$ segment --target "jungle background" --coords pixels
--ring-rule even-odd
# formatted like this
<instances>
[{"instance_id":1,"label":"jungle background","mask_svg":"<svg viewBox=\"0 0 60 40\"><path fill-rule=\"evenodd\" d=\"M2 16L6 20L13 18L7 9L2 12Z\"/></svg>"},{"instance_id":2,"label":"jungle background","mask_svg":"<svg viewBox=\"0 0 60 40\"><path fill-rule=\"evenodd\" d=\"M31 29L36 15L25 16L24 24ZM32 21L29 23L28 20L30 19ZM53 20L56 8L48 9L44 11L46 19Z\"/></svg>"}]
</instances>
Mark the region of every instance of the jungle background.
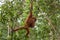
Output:
<instances>
[{"instance_id":1,"label":"jungle background","mask_svg":"<svg viewBox=\"0 0 60 40\"><path fill-rule=\"evenodd\" d=\"M29 9L30 1L32 0L0 0L0 4L1 2L0 7L0 40L60 40L60 0L33 0L33 14L37 19L36 23L34 28L30 28L30 32L29 37L27 37L25 36L26 32L26 30L22 29L24 30L19 30L15 32L11 33L9 30L11 27L13 29L15 27L19 27L24 25L25 23L24 24L26 17L27 19L27 17L29 13Z\"/></svg>"}]
</instances>

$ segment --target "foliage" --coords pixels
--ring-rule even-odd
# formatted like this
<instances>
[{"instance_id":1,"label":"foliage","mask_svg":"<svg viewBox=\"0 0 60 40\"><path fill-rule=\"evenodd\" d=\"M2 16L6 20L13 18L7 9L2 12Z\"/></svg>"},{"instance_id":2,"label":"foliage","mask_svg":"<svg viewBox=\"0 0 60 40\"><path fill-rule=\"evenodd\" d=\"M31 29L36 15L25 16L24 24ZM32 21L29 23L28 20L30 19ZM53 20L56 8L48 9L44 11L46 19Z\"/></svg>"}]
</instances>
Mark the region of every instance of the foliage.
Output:
<instances>
[{"instance_id":1,"label":"foliage","mask_svg":"<svg viewBox=\"0 0 60 40\"><path fill-rule=\"evenodd\" d=\"M10 0L6 0L3 2L5 3L1 5L0 10L0 40L33 40L31 39L36 40L59 40L60 38L60 1L58 0L34 0L33 3L33 15L36 16L37 19L36 24L34 28L30 28L30 34L28 39L25 35L26 33L26 31L24 30L18 30L17 32L11 33L7 30L10 29L7 27L14 28L19 26L23 26L26 18L27 18L27 17L29 13L29 8L30 0L16 0L8 1Z\"/></svg>"}]
</instances>

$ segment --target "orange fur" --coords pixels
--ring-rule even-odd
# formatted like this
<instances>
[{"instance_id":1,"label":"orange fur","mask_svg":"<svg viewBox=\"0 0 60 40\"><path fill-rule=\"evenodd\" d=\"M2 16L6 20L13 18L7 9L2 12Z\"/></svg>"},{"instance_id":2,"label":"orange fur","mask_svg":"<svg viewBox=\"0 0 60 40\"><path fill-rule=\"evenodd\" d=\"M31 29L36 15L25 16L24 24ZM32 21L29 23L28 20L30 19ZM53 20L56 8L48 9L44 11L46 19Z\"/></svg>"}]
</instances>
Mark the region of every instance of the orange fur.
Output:
<instances>
[{"instance_id":1,"label":"orange fur","mask_svg":"<svg viewBox=\"0 0 60 40\"><path fill-rule=\"evenodd\" d=\"M27 31L26 36L30 35L29 34L29 30L30 26L32 29L35 25L36 19L37 18L33 16L32 13L32 8L33 10L32 6L33 6L31 2L30 7L30 12L25 22L25 23L24 27L20 27L20 28L13 29L13 31L16 31L20 29L25 29Z\"/></svg>"}]
</instances>

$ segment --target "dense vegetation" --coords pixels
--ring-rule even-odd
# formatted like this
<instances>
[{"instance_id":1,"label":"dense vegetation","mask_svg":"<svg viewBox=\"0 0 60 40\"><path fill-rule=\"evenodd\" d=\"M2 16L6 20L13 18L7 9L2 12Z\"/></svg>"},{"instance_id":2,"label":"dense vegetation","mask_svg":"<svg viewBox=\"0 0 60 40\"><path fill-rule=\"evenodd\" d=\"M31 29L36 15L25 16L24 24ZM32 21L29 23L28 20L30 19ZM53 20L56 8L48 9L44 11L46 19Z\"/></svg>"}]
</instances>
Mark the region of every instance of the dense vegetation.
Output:
<instances>
[{"instance_id":1,"label":"dense vegetation","mask_svg":"<svg viewBox=\"0 0 60 40\"><path fill-rule=\"evenodd\" d=\"M26 18L27 18L28 14L29 14L29 10L30 0L14 0L8 1L10 0L5 0L1 6L0 7L0 40L60 40L60 0L34 0L33 3L33 15L36 16L37 20L34 28L30 28L30 34L28 39L25 35L26 33L26 31L24 30L19 30L16 32L11 33L9 30L11 27L13 29L15 27L22 26L26 23L24 23Z\"/></svg>"}]
</instances>

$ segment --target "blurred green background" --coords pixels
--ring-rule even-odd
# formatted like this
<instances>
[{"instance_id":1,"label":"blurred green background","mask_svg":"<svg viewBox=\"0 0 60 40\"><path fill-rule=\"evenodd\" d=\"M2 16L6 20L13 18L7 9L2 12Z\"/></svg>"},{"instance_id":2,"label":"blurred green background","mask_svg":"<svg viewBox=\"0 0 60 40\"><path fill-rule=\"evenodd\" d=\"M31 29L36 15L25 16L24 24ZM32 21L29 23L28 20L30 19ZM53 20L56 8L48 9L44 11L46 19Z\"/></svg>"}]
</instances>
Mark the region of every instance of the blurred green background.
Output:
<instances>
[{"instance_id":1,"label":"blurred green background","mask_svg":"<svg viewBox=\"0 0 60 40\"><path fill-rule=\"evenodd\" d=\"M60 0L33 0L33 14L37 19L36 23L34 28L30 28L30 33L29 38L25 36L26 32L25 30L19 30L15 32L11 33L10 33L9 29L12 28L20 26L23 26L26 18L27 18L27 17L29 13L29 11L30 7L29 9L30 1L31 0L3 0L5 1L1 0L0 1L1 5L0 3L0 40L60 40Z\"/></svg>"}]
</instances>

